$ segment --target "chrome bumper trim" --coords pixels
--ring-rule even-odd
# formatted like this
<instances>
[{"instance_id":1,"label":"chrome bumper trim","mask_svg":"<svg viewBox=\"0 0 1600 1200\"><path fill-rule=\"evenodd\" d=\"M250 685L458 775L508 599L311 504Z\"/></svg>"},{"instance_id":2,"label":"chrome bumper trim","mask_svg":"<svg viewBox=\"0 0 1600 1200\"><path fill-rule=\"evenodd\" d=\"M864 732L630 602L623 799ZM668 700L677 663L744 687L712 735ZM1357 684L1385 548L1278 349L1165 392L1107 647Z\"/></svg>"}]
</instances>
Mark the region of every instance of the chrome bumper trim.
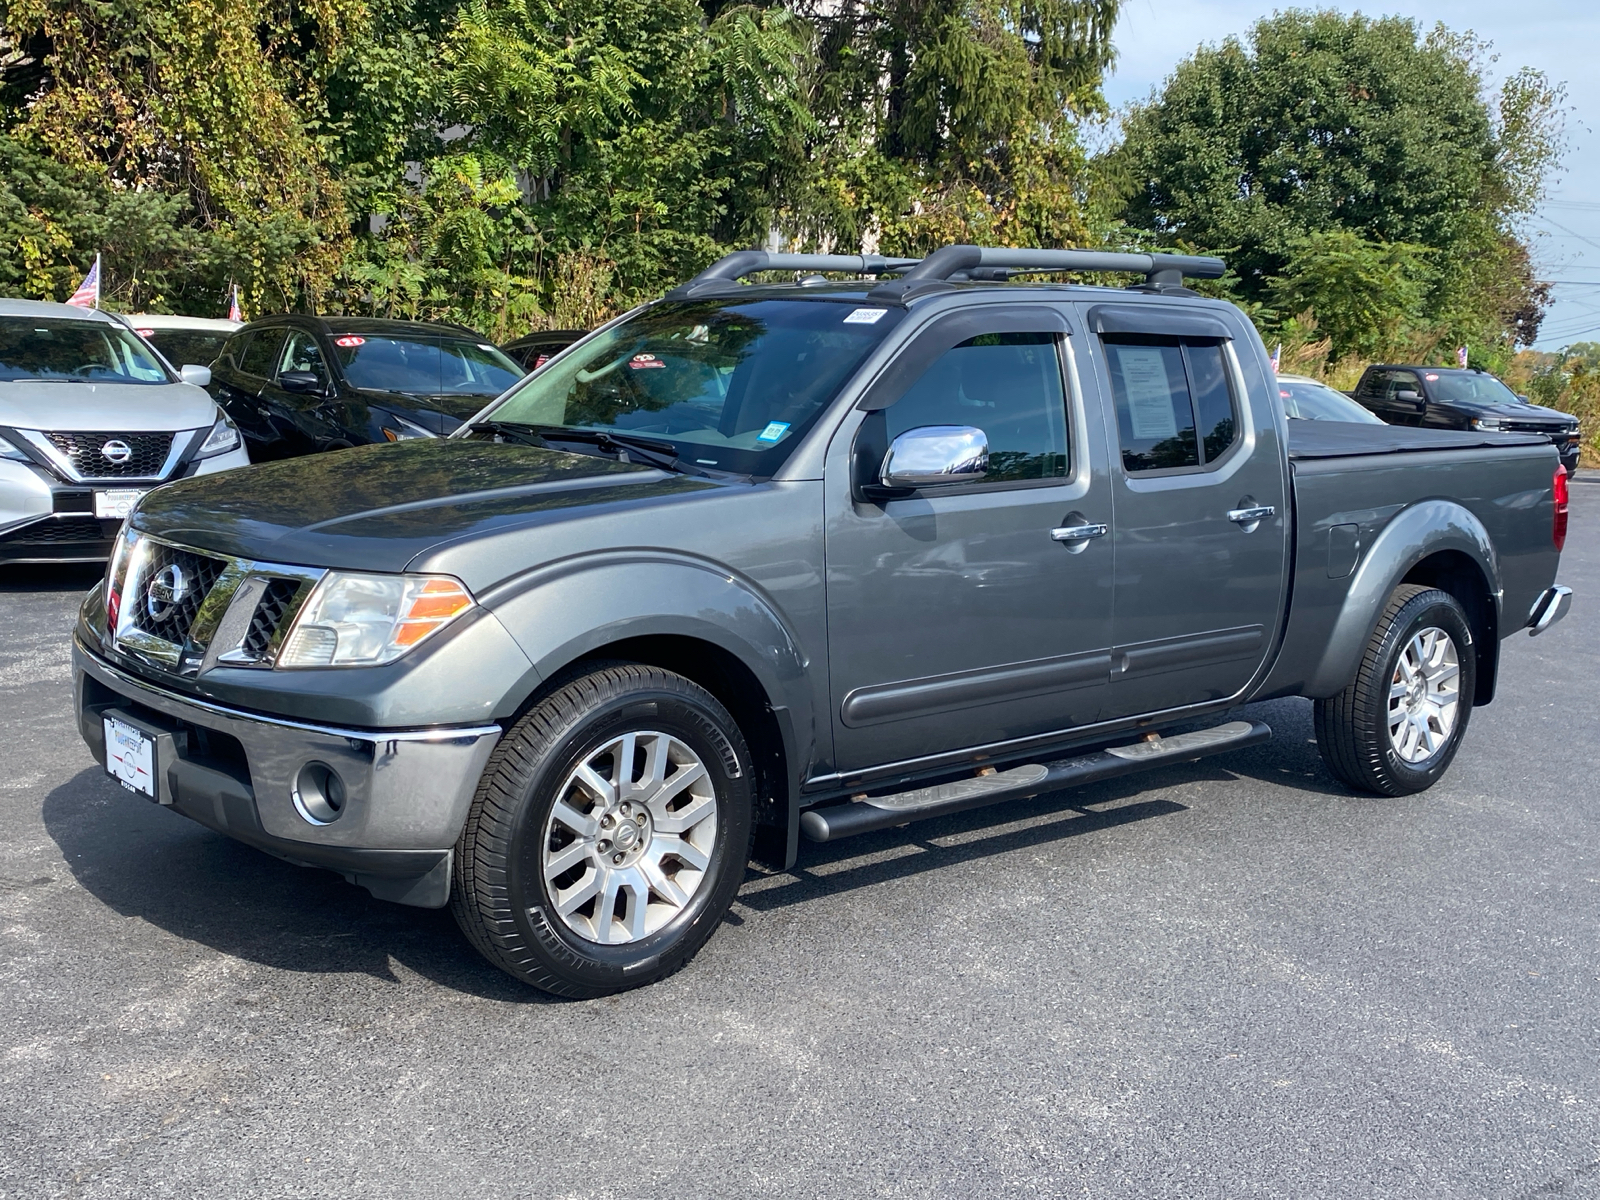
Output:
<instances>
[{"instance_id":1,"label":"chrome bumper trim","mask_svg":"<svg viewBox=\"0 0 1600 1200\"><path fill-rule=\"evenodd\" d=\"M1530 636L1537 636L1565 617L1570 609L1573 593L1572 588L1556 584L1542 593L1531 609L1527 623Z\"/></svg>"}]
</instances>

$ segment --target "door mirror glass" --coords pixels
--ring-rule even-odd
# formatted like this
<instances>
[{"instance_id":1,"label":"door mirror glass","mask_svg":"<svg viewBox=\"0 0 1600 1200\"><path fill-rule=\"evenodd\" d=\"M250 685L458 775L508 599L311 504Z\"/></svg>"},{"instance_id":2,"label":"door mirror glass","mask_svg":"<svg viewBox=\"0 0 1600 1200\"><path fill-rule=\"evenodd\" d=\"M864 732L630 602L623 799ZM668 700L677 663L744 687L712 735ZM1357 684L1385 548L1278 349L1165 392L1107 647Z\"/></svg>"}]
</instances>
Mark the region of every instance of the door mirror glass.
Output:
<instances>
[{"instance_id":1,"label":"door mirror glass","mask_svg":"<svg viewBox=\"0 0 1600 1200\"><path fill-rule=\"evenodd\" d=\"M278 382L284 390L299 394L317 394L321 392L322 383L318 374L313 371L289 370L280 372Z\"/></svg>"},{"instance_id":2,"label":"door mirror glass","mask_svg":"<svg viewBox=\"0 0 1600 1200\"><path fill-rule=\"evenodd\" d=\"M903 432L895 438L884 458L880 473L881 484L893 488L924 488L972 483L984 479L988 471L988 442L983 430L968 426L923 426Z\"/></svg>"},{"instance_id":3,"label":"door mirror glass","mask_svg":"<svg viewBox=\"0 0 1600 1200\"><path fill-rule=\"evenodd\" d=\"M182 382L203 388L208 386L211 382L211 371L208 366L189 364L180 367L180 377Z\"/></svg>"},{"instance_id":4,"label":"door mirror glass","mask_svg":"<svg viewBox=\"0 0 1600 1200\"><path fill-rule=\"evenodd\" d=\"M1403 402L1409 402L1414 403L1419 402L1422 398L1420 393L1413 389L1403 388L1396 392L1396 399Z\"/></svg>"}]
</instances>

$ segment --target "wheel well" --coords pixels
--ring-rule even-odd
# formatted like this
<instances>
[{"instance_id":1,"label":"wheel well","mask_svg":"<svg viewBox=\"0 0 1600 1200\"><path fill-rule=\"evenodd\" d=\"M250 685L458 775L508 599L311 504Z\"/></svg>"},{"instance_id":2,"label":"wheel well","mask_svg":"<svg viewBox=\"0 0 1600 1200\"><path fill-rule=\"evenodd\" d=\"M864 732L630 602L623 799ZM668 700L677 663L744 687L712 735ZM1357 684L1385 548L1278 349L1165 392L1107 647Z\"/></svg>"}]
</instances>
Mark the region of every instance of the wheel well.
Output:
<instances>
[{"instance_id":1,"label":"wheel well","mask_svg":"<svg viewBox=\"0 0 1600 1200\"><path fill-rule=\"evenodd\" d=\"M1473 631L1477 660L1474 707L1489 704L1495 695L1499 645L1496 608L1488 582L1482 570L1471 557L1461 551L1441 551L1425 558L1411 568L1401 582L1437 588L1454 596L1466 611Z\"/></svg>"},{"instance_id":2,"label":"wheel well","mask_svg":"<svg viewBox=\"0 0 1600 1200\"><path fill-rule=\"evenodd\" d=\"M712 643L688 636L656 635L623 640L598 647L567 668L563 676L589 662L620 659L655 666L686 677L711 693L731 714L744 735L754 761L756 810L755 858L784 867L788 835L789 773L783 735L767 694L755 674L732 653Z\"/></svg>"}]
</instances>

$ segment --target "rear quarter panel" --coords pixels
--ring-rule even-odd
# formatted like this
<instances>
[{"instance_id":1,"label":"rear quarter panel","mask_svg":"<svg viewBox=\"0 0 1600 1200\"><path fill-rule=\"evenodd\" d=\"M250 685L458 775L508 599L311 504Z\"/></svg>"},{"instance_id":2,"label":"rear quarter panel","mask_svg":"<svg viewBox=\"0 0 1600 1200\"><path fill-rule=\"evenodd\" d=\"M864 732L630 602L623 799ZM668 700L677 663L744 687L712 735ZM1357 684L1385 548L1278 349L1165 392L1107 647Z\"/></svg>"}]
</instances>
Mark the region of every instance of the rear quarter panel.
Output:
<instances>
[{"instance_id":1,"label":"rear quarter panel","mask_svg":"<svg viewBox=\"0 0 1600 1200\"><path fill-rule=\"evenodd\" d=\"M1499 639L1521 630L1535 598L1555 580L1559 557L1552 540L1554 471L1558 461L1553 447L1531 446L1501 449L1381 455L1296 461L1292 464L1296 524L1294 578L1288 625L1282 652L1258 698L1281 695L1332 696L1349 683L1386 598L1413 567L1431 554L1450 549L1468 555L1482 570L1495 604ZM1340 577L1330 561L1335 526L1358 527L1354 569Z\"/></svg>"}]
</instances>

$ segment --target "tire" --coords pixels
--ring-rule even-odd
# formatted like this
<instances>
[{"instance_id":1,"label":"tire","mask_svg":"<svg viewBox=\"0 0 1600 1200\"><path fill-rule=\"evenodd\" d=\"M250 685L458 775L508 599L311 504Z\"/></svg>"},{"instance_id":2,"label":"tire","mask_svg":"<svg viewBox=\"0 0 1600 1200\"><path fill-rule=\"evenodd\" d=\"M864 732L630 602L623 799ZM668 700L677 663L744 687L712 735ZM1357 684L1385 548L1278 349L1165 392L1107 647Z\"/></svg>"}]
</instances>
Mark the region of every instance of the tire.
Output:
<instances>
[{"instance_id":1,"label":"tire","mask_svg":"<svg viewBox=\"0 0 1600 1200\"><path fill-rule=\"evenodd\" d=\"M1458 600L1442 590L1404 584L1393 592L1369 641L1354 680L1339 695L1314 702L1314 721L1319 753L1335 776L1354 789L1390 796L1412 795L1433 786L1448 768L1466 731L1475 689L1476 652L1469 620ZM1440 703L1454 683L1454 704ZM1391 697L1391 689L1409 685L1406 695ZM1455 674L1449 675L1449 657L1454 656ZM1397 722L1397 733L1391 737L1391 721Z\"/></svg>"},{"instance_id":2,"label":"tire","mask_svg":"<svg viewBox=\"0 0 1600 1200\"><path fill-rule=\"evenodd\" d=\"M491 962L522 981L557 996L589 999L658 981L685 965L717 929L743 879L752 837L752 766L745 740L731 715L713 696L683 676L645 665L618 663L593 667L559 685L516 723L491 755L457 845L451 908L466 937Z\"/></svg>"}]
</instances>

